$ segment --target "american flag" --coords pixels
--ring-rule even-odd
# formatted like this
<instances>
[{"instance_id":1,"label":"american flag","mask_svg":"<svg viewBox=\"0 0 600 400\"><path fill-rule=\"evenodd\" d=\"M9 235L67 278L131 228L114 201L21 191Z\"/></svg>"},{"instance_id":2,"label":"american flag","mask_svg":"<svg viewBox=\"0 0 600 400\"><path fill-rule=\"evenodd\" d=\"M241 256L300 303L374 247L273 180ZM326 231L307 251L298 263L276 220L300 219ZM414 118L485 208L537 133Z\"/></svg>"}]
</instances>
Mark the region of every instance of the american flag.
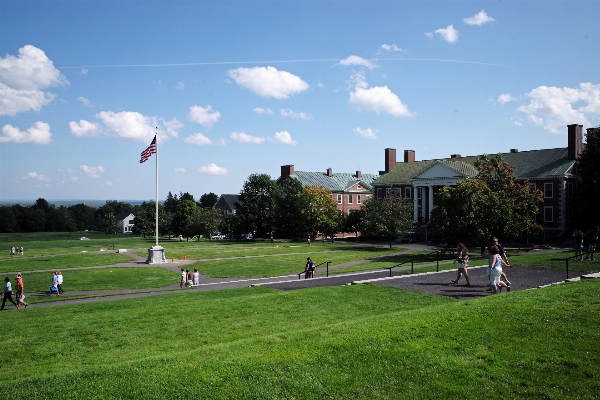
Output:
<instances>
[{"instance_id":1,"label":"american flag","mask_svg":"<svg viewBox=\"0 0 600 400\"><path fill-rule=\"evenodd\" d=\"M153 140L149 146L141 153L141 156L140 163L144 163L145 162L149 159L152 154L156 154L156 134Z\"/></svg>"}]
</instances>

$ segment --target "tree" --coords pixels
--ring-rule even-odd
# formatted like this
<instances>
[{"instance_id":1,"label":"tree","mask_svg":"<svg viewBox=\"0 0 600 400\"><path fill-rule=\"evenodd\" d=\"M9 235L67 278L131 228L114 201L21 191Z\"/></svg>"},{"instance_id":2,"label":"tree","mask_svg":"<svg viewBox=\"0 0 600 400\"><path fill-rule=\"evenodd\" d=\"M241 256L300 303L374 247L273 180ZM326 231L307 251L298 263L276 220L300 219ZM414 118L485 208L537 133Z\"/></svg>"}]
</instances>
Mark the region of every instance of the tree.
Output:
<instances>
[{"instance_id":1,"label":"tree","mask_svg":"<svg viewBox=\"0 0 600 400\"><path fill-rule=\"evenodd\" d=\"M236 203L236 212L241 221L241 225L246 232L252 232L258 235L266 235L275 229L276 205L281 194L281 189L269 175L265 174L252 174L244 184L239 196L240 203Z\"/></svg>"},{"instance_id":2,"label":"tree","mask_svg":"<svg viewBox=\"0 0 600 400\"><path fill-rule=\"evenodd\" d=\"M117 220L114 214L110 213L104 217L103 222L103 229L105 233L105 234L110 235L117 233L118 229Z\"/></svg>"},{"instance_id":3,"label":"tree","mask_svg":"<svg viewBox=\"0 0 600 400\"><path fill-rule=\"evenodd\" d=\"M598 199L600 199L600 127L588 129L586 135L586 144L585 148L578 159L578 171L581 181L577 190L575 208L578 223L580 227L590 227L600 225L600 209L598 206Z\"/></svg>"},{"instance_id":4,"label":"tree","mask_svg":"<svg viewBox=\"0 0 600 400\"><path fill-rule=\"evenodd\" d=\"M364 223L369 234L389 239L389 245L392 249L392 241L396 238L403 235L412 228L412 209L413 205L411 201L395 194L395 187L387 190L386 196L382 199L377 199L373 197L368 198L363 204L362 208L364 213Z\"/></svg>"},{"instance_id":5,"label":"tree","mask_svg":"<svg viewBox=\"0 0 600 400\"><path fill-rule=\"evenodd\" d=\"M153 200L148 202L144 202L135 210L135 214L134 225L132 229L132 234L142 235L144 238L146 235L150 236L155 234L155 216L156 204Z\"/></svg>"},{"instance_id":6,"label":"tree","mask_svg":"<svg viewBox=\"0 0 600 400\"><path fill-rule=\"evenodd\" d=\"M353 233L358 237L358 232L362 232L364 228L364 222L365 216L364 209L362 206L360 209L354 210L350 210L345 220L344 228L344 232Z\"/></svg>"},{"instance_id":7,"label":"tree","mask_svg":"<svg viewBox=\"0 0 600 400\"><path fill-rule=\"evenodd\" d=\"M298 197L298 202L300 210L302 228L312 237L319 232L332 235L338 232L338 214L337 203L332 199L330 191L317 185L305 187ZM330 233L334 230L337 230L333 233Z\"/></svg>"},{"instance_id":8,"label":"tree","mask_svg":"<svg viewBox=\"0 0 600 400\"><path fill-rule=\"evenodd\" d=\"M216 204L218 200L218 196L214 193L210 192L211 193L206 193L201 196L199 202L199 206L203 208L213 208L215 204Z\"/></svg>"},{"instance_id":9,"label":"tree","mask_svg":"<svg viewBox=\"0 0 600 400\"><path fill-rule=\"evenodd\" d=\"M240 224L240 220L235 213L229 213L224 215L220 221L219 226L219 230L222 234L227 235L231 240L235 235L242 234L244 231Z\"/></svg>"},{"instance_id":10,"label":"tree","mask_svg":"<svg viewBox=\"0 0 600 400\"><path fill-rule=\"evenodd\" d=\"M297 234L301 228L301 217L299 197L303 190L302 183L297 179L293 178L289 178L284 180L281 187L282 193L277 203L276 222L276 230L280 236L287 237L292 237L295 239Z\"/></svg>"},{"instance_id":11,"label":"tree","mask_svg":"<svg viewBox=\"0 0 600 400\"><path fill-rule=\"evenodd\" d=\"M221 218L220 211L212 208L197 208L191 218L190 228L192 235L202 235L210 240L212 240L211 236L219 230L219 225Z\"/></svg>"},{"instance_id":12,"label":"tree","mask_svg":"<svg viewBox=\"0 0 600 400\"><path fill-rule=\"evenodd\" d=\"M8 206L0 206L0 232L5 233L9 233L16 232L18 224L17 219L13 211L12 207Z\"/></svg>"},{"instance_id":13,"label":"tree","mask_svg":"<svg viewBox=\"0 0 600 400\"><path fill-rule=\"evenodd\" d=\"M193 236L191 224L192 224L192 217L197 208L197 205L195 201L191 199L183 199L179 205L176 213L173 218L173 231L182 235L189 239L190 236Z\"/></svg>"},{"instance_id":14,"label":"tree","mask_svg":"<svg viewBox=\"0 0 600 400\"><path fill-rule=\"evenodd\" d=\"M539 209L538 205L543 201L541 191L531 189L527 180L519 183L514 173L514 167L502 161L502 154L491 158L486 155L481 156L474 165L479 171L476 177L462 181L456 187L445 187L436 194L429 226L435 241L450 243L461 241L477 241L483 244L492 237L497 237L503 240L512 240L541 232L541 226L534 221Z\"/></svg>"},{"instance_id":15,"label":"tree","mask_svg":"<svg viewBox=\"0 0 600 400\"><path fill-rule=\"evenodd\" d=\"M174 214L176 211L179 204L178 200L177 195L171 195L173 194L169 191L167 198L164 203L164 208L166 212Z\"/></svg>"}]
</instances>

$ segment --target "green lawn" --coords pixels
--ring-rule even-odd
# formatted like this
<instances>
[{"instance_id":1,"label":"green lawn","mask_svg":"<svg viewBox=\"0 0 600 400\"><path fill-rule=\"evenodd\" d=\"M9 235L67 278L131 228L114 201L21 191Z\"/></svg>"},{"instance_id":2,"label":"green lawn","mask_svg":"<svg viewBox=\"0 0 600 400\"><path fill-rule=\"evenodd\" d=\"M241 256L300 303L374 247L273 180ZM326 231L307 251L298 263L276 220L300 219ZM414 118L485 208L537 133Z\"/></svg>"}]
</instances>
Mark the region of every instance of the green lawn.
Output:
<instances>
[{"instance_id":1,"label":"green lawn","mask_svg":"<svg viewBox=\"0 0 600 400\"><path fill-rule=\"evenodd\" d=\"M66 398L71 399L138 398L151 399L209 398L238 399L344 399L551 398L595 399L600 393L600 319L600 280L588 280L547 288L486 297L465 302L437 296L372 285L329 287L284 292L262 287L209 292L194 292L109 302L2 312L2 326L18 328L19 335L4 335L1 350L7 361L0 368L0 387L14 399Z\"/></svg>"},{"instance_id":2,"label":"green lawn","mask_svg":"<svg viewBox=\"0 0 600 400\"><path fill-rule=\"evenodd\" d=\"M45 270L61 270L67 268L71 268L108 265L132 261L131 257L126 255L112 252L106 253L96 254L86 253L49 256L45 257L20 257L7 260L0 260L0 273L7 272L11 272Z\"/></svg>"}]
</instances>

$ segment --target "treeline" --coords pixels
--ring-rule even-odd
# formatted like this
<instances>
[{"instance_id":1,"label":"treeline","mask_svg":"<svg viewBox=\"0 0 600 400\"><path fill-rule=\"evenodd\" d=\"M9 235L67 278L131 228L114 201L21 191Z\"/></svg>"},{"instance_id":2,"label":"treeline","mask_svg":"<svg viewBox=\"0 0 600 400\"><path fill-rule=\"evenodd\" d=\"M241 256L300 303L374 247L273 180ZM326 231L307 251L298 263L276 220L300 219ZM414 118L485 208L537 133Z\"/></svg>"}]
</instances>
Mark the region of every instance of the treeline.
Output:
<instances>
[{"instance_id":1,"label":"treeline","mask_svg":"<svg viewBox=\"0 0 600 400\"><path fill-rule=\"evenodd\" d=\"M116 227L107 225L107 220L111 220L116 226L116 219L112 221L117 214L121 213L144 214L144 210L150 207L154 210L154 202L146 202L139 205L134 205L114 200L108 201L100 207L92 207L82 203L67 207L62 205L57 206L40 197L32 206L24 206L17 204L6 206L0 206L0 232L5 233L38 232L53 232L98 231L116 231ZM165 202L161 207L171 212L175 212L183 200L193 200L193 195L181 192L179 197L170 193ZM198 203L199 207L212 207L218 198L216 194L210 193L202 196Z\"/></svg>"}]
</instances>

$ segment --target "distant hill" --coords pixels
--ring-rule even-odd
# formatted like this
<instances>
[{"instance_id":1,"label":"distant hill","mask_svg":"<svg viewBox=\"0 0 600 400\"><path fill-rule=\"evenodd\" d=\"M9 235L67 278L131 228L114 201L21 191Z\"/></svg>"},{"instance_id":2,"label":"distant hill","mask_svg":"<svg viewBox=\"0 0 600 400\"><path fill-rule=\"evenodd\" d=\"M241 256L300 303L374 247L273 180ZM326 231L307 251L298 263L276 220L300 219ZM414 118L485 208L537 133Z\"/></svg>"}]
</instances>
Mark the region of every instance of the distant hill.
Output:
<instances>
[{"instance_id":1,"label":"distant hill","mask_svg":"<svg viewBox=\"0 0 600 400\"><path fill-rule=\"evenodd\" d=\"M90 200L58 199L54 200L50 199L46 199L47 202L56 206L61 206L69 207L74 205L83 203L91 207L100 207L104 205L107 200ZM25 207L35 204L36 200L8 200L0 201L0 206L9 206L15 204L19 204ZM141 205L145 201L151 201L149 200L116 200L121 202L133 205ZM162 204L164 201L159 200L159 204Z\"/></svg>"}]
</instances>

